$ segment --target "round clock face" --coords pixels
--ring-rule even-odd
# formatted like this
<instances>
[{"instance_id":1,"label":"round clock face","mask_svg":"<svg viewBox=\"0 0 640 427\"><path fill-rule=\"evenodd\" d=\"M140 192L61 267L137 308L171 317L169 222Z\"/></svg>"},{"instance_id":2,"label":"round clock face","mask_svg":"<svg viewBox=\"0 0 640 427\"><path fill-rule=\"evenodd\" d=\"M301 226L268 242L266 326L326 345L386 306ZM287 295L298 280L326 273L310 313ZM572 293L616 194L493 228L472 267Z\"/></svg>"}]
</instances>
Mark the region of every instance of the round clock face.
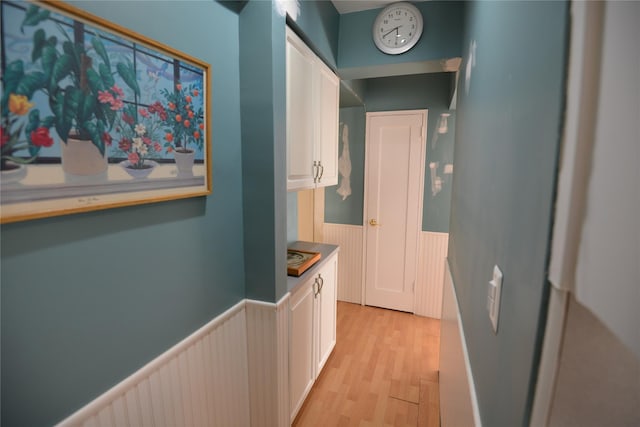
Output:
<instances>
[{"instance_id":1,"label":"round clock face","mask_svg":"<svg viewBox=\"0 0 640 427\"><path fill-rule=\"evenodd\" d=\"M417 43L421 36L423 31L423 21L421 13L416 7L409 3L402 2L392 4L381 11L374 23L372 32L375 45L383 52L389 54L398 54L406 52L410 49Z\"/></svg>"}]
</instances>

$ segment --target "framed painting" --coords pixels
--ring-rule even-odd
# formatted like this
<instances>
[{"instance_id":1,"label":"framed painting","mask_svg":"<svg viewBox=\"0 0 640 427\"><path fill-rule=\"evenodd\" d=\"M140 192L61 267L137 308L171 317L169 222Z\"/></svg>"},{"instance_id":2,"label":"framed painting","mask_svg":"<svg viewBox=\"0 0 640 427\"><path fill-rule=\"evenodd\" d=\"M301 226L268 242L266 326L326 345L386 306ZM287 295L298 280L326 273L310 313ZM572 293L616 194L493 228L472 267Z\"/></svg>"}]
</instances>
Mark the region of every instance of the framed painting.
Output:
<instances>
[{"instance_id":1,"label":"framed painting","mask_svg":"<svg viewBox=\"0 0 640 427\"><path fill-rule=\"evenodd\" d=\"M211 192L210 85L210 65L162 44L61 2L45 1L32 2L3 0L0 4L2 20L1 33L1 114L0 219L2 223L101 209L206 195Z\"/></svg>"}]
</instances>

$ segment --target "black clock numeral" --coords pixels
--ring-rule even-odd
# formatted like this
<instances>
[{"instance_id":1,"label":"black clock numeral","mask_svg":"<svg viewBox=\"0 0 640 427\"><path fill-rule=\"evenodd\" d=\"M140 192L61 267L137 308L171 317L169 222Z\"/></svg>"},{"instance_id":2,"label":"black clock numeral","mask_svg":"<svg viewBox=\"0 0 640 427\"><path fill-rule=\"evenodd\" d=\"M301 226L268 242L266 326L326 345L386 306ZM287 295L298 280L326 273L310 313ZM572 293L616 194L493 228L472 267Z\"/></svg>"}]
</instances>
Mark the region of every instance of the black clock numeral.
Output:
<instances>
[{"instance_id":1,"label":"black clock numeral","mask_svg":"<svg viewBox=\"0 0 640 427\"><path fill-rule=\"evenodd\" d=\"M412 35L411 31L409 34L409 37L413 36Z\"/></svg>"},{"instance_id":2,"label":"black clock numeral","mask_svg":"<svg viewBox=\"0 0 640 427\"><path fill-rule=\"evenodd\" d=\"M410 22L414 20L413 16L412 18L411 16L409 19Z\"/></svg>"},{"instance_id":3,"label":"black clock numeral","mask_svg":"<svg viewBox=\"0 0 640 427\"><path fill-rule=\"evenodd\" d=\"M384 22L384 24L388 24L388 20L385 19Z\"/></svg>"},{"instance_id":4,"label":"black clock numeral","mask_svg":"<svg viewBox=\"0 0 640 427\"><path fill-rule=\"evenodd\" d=\"M413 24L412 27L412 29L415 29L415 24Z\"/></svg>"}]
</instances>

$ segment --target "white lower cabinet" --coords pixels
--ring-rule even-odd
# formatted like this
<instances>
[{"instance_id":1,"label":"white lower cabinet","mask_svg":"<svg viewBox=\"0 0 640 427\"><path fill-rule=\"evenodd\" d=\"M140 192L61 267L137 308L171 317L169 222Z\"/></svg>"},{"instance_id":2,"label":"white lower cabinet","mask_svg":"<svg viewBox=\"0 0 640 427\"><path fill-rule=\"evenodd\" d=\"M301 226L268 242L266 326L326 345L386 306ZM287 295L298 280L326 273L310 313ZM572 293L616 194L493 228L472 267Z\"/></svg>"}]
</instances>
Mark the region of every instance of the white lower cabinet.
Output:
<instances>
[{"instance_id":1,"label":"white lower cabinet","mask_svg":"<svg viewBox=\"0 0 640 427\"><path fill-rule=\"evenodd\" d=\"M311 283L306 283L290 297L290 335L289 362L290 400L291 422L303 403L315 380L313 357L314 344L312 330L313 330L314 298L315 287Z\"/></svg>"},{"instance_id":2,"label":"white lower cabinet","mask_svg":"<svg viewBox=\"0 0 640 427\"><path fill-rule=\"evenodd\" d=\"M292 423L320 372L336 344L336 329L337 263L337 253L332 255L318 271L292 294L290 300L289 378L290 384L290 410Z\"/></svg>"}]
</instances>

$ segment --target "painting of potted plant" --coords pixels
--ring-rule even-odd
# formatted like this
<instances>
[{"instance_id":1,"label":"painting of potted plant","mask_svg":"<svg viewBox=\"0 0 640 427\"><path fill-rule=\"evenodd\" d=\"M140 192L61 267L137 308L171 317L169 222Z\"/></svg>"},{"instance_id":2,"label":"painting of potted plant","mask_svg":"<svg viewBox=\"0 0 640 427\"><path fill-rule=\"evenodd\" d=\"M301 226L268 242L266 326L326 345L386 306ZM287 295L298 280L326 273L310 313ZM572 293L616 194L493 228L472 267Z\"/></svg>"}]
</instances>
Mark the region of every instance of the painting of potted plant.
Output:
<instances>
[{"instance_id":1,"label":"painting of potted plant","mask_svg":"<svg viewBox=\"0 0 640 427\"><path fill-rule=\"evenodd\" d=\"M134 105L127 105L119 116L116 130L118 141L113 145L116 157L127 157L124 161L120 162L120 166L131 176L138 179L147 177L158 164L150 158L158 158L163 148L159 141L159 136L161 132L162 120L166 120L167 114L162 105L158 101L146 108L141 108L137 111Z\"/></svg>"},{"instance_id":2,"label":"painting of potted plant","mask_svg":"<svg viewBox=\"0 0 640 427\"><path fill-rule=\"evenodd\" d=\"M34 89L43 91L47 95L50 108L53 114L53 125L61 141L62 165L65 172L75 175L91 175L104 172L107 167L107 155L105 147L118 111L123 108L123 90L116 85L114 76L116 73L127 86L139 96L140 91L132 64L128 62L117 62L113 71L110 59L99 34L95 32L90 41L90 47L85 44L83 26L82 22L74 21L74 39L58 24L59 34L47 36L44 29L40 28L33 34L32 63L40 65L40 70L35 77L28 82ZM38 25L49 18L49 12L36 5L30 5L26 12L21 28Z\"/></svg>"},{"instance_id":3,"label":"painting of potted plant","mask_svg":"<svg viewBox=\"0 0 640 427\"><path fill-rule=\"evenodd\" d=\"M162 88L161 92L166 101L165 111L168 113L165 122L165 147L168 152L173 152L179 174L190 174L195 156L195 150L190 147L202 148L204 123L202 119L203 113L201 108L194 108L194 100L200 96L200 90L193 85L184 85L177 83L173 91Z\"/></svg>"},{"instance_id":4,"label":"painting of potted plant","mask_svg":"<svg viewBox=\"0 0 640 427\"><path fill-rule=\"evenodd\" d=\"M211 121L211 65L176 49L64 2L31 0L0 0L0 113L0 223L65 214L206 195L211 192L211 134L208 125Z\"/></svg>"}]
</instances>

